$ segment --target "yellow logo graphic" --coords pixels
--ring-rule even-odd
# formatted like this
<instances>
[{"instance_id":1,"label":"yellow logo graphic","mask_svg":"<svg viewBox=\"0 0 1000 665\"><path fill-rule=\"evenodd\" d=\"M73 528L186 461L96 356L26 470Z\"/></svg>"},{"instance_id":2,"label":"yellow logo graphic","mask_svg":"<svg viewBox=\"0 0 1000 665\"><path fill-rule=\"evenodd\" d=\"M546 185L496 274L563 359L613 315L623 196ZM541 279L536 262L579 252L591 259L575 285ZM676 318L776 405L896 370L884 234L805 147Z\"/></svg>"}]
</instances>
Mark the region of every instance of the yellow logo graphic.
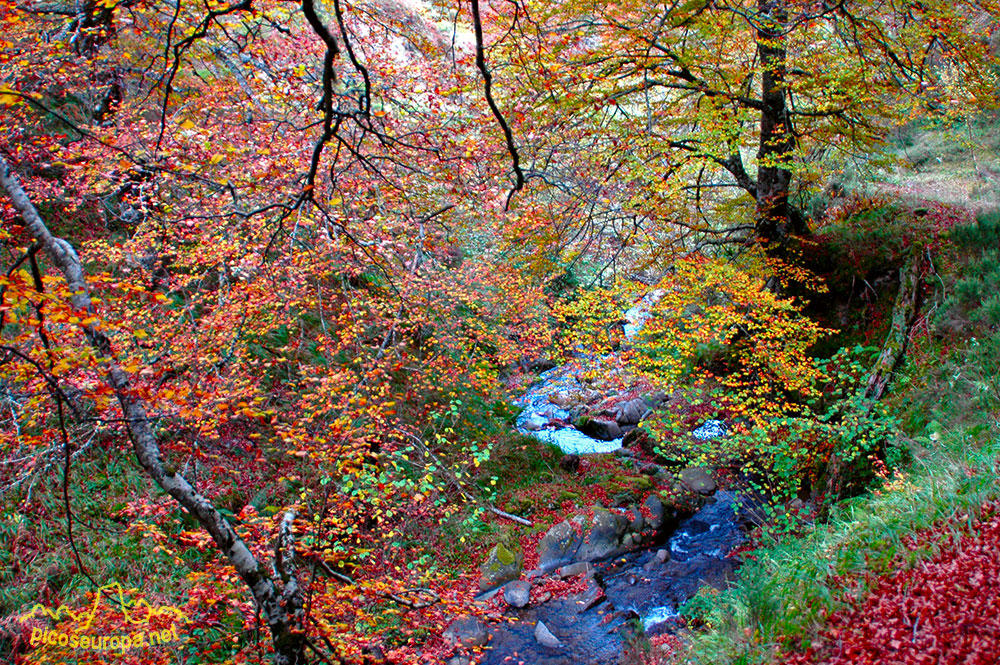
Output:
<instances>
[{"instance_id":1,"label":"yellow logo graphic","mask_svg":"<svg viewBox=\"0 0 1000 665\"><path fill-rule=\"evenodd\" d=\"M114 583L100 587L95 594L93 602L86 609L76 610L62 604L54 610L38 604L21 617L22 624L36 618L48 619L57 626L50 629L35 626L31 630L30 645L34 647L48 646L99 651L123 651L164 645L178 641L177 624L189 621L185 613L173 606L153 606L142 598L132 600L126 599L126 592L120 584ZM112 598L128 624L138 629L112 634L92 632L101 603L107 597ZM153 629L150 622L159 617L167 617L170 621L169 628ZM64 623L72 624L65 628L59 626Z\"/></svg>"}]
</instances>

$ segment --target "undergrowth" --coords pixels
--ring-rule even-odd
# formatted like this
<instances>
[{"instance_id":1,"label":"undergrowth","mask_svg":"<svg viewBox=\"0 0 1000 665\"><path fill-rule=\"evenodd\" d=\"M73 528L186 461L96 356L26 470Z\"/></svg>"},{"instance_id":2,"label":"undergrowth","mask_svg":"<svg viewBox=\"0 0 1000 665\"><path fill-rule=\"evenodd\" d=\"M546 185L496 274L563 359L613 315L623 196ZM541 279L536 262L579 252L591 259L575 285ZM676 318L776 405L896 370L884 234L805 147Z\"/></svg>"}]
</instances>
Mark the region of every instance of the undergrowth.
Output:
<instances>
[{"instance_id":1,"label":"undergrowth","mask_svg":"<svg viewBox=\"0 0 1000 665\"><path fill-rule=\"evenodd\" d=\"M876 577L931 557L977 515L981 505L1000 496L1000 328L997 288L1000 266L995 247L1000 224L1000 213L982 215L974 226L954 229L950 236L954 253L949 262L952 272L941 279L935 299L927 305L934 313L936 335L926 345L921 362L910 362L896 379L896 391L887 401L901 422L895 444L910 451L910 463L902 470L881 469L870 492L835 505L826 523L802 524L793 538L775 530L761 535L761 546L746 557L737 579L727 590L704 590L681 610L693 629L683 656L686 662L717 665L746 665L771 662L780 650L807 649L830 614L864 597ZM911 551L905 544L906 537L933 526L942 531L937 545Z\"/></svg>"}]
</instances>

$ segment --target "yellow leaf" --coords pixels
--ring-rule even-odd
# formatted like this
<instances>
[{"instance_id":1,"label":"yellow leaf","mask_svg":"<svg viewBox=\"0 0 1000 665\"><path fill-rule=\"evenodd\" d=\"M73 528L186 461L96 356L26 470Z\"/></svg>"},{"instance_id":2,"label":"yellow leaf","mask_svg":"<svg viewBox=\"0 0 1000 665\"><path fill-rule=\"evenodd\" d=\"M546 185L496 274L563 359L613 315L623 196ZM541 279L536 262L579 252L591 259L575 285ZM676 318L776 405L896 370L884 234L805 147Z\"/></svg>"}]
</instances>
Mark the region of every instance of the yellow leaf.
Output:
<instances>
[{"instance_id":1,"label":"yellow leaf","mask_svg":"<svg viewBox=\"0 0 1000 665\"><path fill-rule=\"evenodd\" d=\"M13 106L22 103L19 95L11 88L5 85L0 85L0 105L9 106Z\"/></svg>"},{"instance_id":2,"label":"yellow leaf","mask_svg":"<svg viewBox=\"0 0 1000 665\"><path fill-rule=\"evenodd\" d=\"M186 130L190 130L195 128L195 124L190 120L186 120L180 124L180 128Z\"/></svg>"}]
</instances>

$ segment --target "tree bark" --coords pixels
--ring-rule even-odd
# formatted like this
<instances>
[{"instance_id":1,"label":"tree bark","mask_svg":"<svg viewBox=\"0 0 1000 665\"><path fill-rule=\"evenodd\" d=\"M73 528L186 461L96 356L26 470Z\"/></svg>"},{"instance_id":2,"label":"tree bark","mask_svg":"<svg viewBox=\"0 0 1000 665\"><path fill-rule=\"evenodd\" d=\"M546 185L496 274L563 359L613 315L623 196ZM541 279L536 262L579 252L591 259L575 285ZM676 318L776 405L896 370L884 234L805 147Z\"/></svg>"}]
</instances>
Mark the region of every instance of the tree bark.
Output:
<instances>
[{"instance_id":1,"label":"tree bark","mask_svg":"<svg viewBox=\"0 0 1000 665\"><path fill-rule=\"evenodd\" d=\"M900 286L893 310L891 328L879 357L876 362L866 387L865 396L873 400L879 400L885 392L893 374L904 356L912 327L915 323L918 311L917 307L921 282L920 276L922 265L923 249L915 246L900 272Z\"/></svg>"},{"instance_id":2,"label":"tree bark","mask_svg":"<svg viewBox=\"0 0 1000 665\"><path fill-rule=\"evenodd\" d=\"M161 457L157 438L150 424L145 403L131 388L129 376L117 362L111 342L98 323L80 323L84 334L103 367L106 382L112 389L121 407L136 458L151 479L196 518L249 588L255 600L265 613L274 646L274 662L278 665L304 665L305 632L301 622L303 602L301 590L291 577L280 590L224 516L180 474L165 465ZM69 242L52 234L9 164L0 155L0 182L31 234L64 277L71 293L71 304L77 311L87 313L80 320L87 321L94 317L95 309L89 293L82 264L75 250Z\"/></svg>"},{"instance_id":3,"label":"tree bark","mask_svg":"<svg viewBox=\"0 0 1000 665\"><path fill-rule=\"evenodd\" d=\"M783 0L758 0L759 22L757 32L757 48L762 70L762 103L758 157L758 174L756 192L756 228L758 237L765 246L782 245L788 234L791 217L788 200L791 178L790 168L796 144L788 111L785 82L786 72L786 52L783 33L787 19L787 14L782 4Z\"/></svg>"},{"instance_id":4,"label":"tree bark","mask_svg":"<svg viewBox=\"0 0 1000 665\"><path fill-rule=\"evenodd\" d=\"M921 272L923 261L923 247L914 247L900 271L900 285L897 297L893 308L891 328L865 387L863 400L860 407L866 415L884 395L895 371L904 357L910 334L917 318L921 280ZM827 465L826 479L823 485L830 496L839 497L843 495L849 472L843 458L835 452L831 457Z\"/></svg>"}]
</instances>

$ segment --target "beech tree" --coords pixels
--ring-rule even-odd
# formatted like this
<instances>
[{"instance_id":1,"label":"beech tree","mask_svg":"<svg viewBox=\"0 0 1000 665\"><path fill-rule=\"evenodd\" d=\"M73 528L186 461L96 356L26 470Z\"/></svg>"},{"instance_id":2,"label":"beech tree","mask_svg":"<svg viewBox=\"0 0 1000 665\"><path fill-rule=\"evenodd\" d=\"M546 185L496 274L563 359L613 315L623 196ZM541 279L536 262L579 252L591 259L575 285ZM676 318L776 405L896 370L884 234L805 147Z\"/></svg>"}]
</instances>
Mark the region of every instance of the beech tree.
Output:
<instances>
[{"instance_id":1,"label":"beech tree","mask_svg":"<svg viewBox=\"0 0 1000 665\"><path fill-rule=\"evenodd\" d=\"M497 117L482 100L485 65L477 68L473 41L454 48L436 26L437 16L390 4L312 3L295 6L280 2L188 3L0 4L0 162L3 226L1 386L11 408L2 430L4 497L32 515L35 479L59 475L67 493L61 521L79 573L86 574L97 554L75 545L72 468L84 460L131 455L145 476L176 503L165 506L155 492L127 497L125 513L153 559L194 583L189 605L198 627L213 626L212 607L221 601L238 617L224 641L240 661L356 660L389 624L368 631L388 605L410 609L403 626L441 624L445 615L438 602L452 583L411 565L420 552L394 546L447 519L459 501L488 502L467 477L489 454L488 424L501 389L499 376L549 343L542 283L508 265L494 242L507 189L503 167L510 155L496 138ZM270 647L258 649L257 616L268 626Z\"/></svg>"},{"instance_id":2,"label":"beech tree","mask_svg":"<svg viewBox=\"0 0 1000 665\"><path fill-rule=\"evenodd\" d=\"M419 9L391 2L253 0L157 3L105 0L76 3L0 0L0 243L0 381L6 406L0 431L2 493L30 515L36 478L62 481L61 524L80 575L96 557L75 545L71 469L82 460L134 459L152 491L127 496L117 516L139 531L147 558L184 579L197 626L223 624L210 608L221 603L235 616L222 639L235 662L356 660L390 623L439 627L446 615L437 601L465 602L452 581L420 569L401 542L417 543L467 499L494 509L467 478L490 453L488 423L496 421L505 373L551 346L547 290L554 274L597 256L597 277L671 264L676 251L756 234L768 244L806 226L789 197L818 153L869 148L887 125L923 108L945 109L952 99L991 105L996 94L985 39L998 13L995 0L972 3L679 3L477 2ZM258 650L257 614L269 628L269 647ZM731 187L747 193L741 200L716 194ZM385 604L414 611L402 619Z\"/></svg>"},{"instance_id":3,"label":"beech tree","mask_svg":"<svg viewBox=\"0 0 1000 665\"><path fill-rule=\"evenodd\" d=\"M997 101L996 54L990 52L990 37L997 29L998 6L995 1L869 2L676 0L671 2L597 4L529 2L510 20L511 32L497 46L498 78L506 87L518 87L519 94L510 104L523 118L516 130L522 133L524 170L530 183L568 192L639 226L665 225L674 229L674 241L695 230L703 242L744 236L749 229L767 246L779 247L789 233L804 233L808 229L805 211L794 201L796 193L816 186L815 168L823 159L828 168L853 155L876 151L889 128L921 115L958 113L962 109L995 107ZM578 163L587 158L610 174L605 182L569 177L553 165ZM638 235L662 239L653 229ZM742 198L719 193L736 189Z\"/></svg>"}]
</instances>

